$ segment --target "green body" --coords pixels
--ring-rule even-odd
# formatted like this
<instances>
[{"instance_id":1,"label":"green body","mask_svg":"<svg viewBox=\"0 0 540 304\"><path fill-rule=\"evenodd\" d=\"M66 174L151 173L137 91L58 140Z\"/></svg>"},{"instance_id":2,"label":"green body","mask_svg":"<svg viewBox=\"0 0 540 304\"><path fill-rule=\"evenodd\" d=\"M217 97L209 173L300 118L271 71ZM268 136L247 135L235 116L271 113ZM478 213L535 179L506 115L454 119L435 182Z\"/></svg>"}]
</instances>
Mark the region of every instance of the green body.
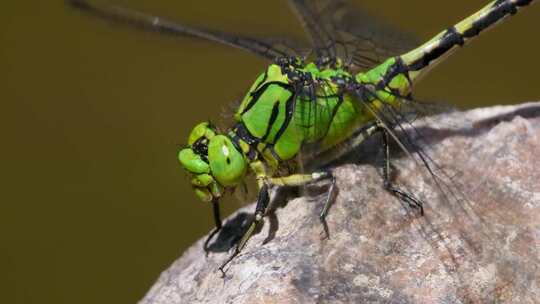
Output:
<instances>
[{"instance_id":1,"label":"green body","mask_svg":"<svg viewBox=\"0 0 540 304\"><path fill-rule=\"evenodd\" d=\"M221 266L220 270L240 252L264 216L269 202L269 186L300 185L323 179L331 180L328 195L319 217L328 235L325 219L335 187L335 179L330 170L304 174L280 175L280 166L288 167L302 151L310 159L317 156L324 164L355 147L378 131L382 134L385 163L382 169L385 189L423 214L422 201L393 183L390 178L389 143L390 136L405 152L411 153L394 132L405 121L403 107L411 101L412 87L431 67L485 30L533 2L533 0L495 0L476 13L437 35L423 45L401 55L382 60L391 54L403 53L403 49L397 50L391 38L382 31L382 36L373 35L378 31L376 24L364 23L360 29L344 24L343 19L348 18L352 21L365 21L366 16L352 14L353 8L345 5L345 1L288 0L311 41L313 62L305 62L302 53L285 51L280 47L264 40L197 28L175 23L158 17L118 7L95 5L85 0L66 0L72 6L99 17L166 34L197 37L243 49L261 57L275 61L256 80L247 93L235 115L235 124L223 133L208 122L199 123L189 135L188 146L179 152L178 159L191 176L191 184L200 200L212 202L216 227L204 244L205 251L211 238L222 226L219 209L219 200L227 189L232 189L242 183L250 170L254 173L259 189L254 219L228 260ZM437 179L420 147L415 152L438 184ZM345 49L344 58L337 58L337 44ZM416 147L405 133L404 137L412 147Z\"/></svg>"},{"instance_id":2,"label":"green body","mask_svg":"<svg viewBox=\"0 0 540 304\"><path fill-rule=\"evenodd\" d=\"M279 59L256 79L235 114L236 124L229 129L226 136L213 134L217 131L206 123L198 125L190 136L190 147L180 151L180 160L184 167L194 175L192 183L197 194L203 201L213 202L216 228L205 241L204 249L212 237L221 227L218 201L226 188L234 187L244 180L248 167L253 171L257 179L259 190L254 219L230 256L219 268L225 274L224 267L239 254L264 217L269 201L268 187L272 186L301 185L323 179L331 179L327 197L319 216L327 238L329 234L325 219L334 193L335 179L330 171L322 171L309 174L294 174L287 176L279 176L279 166L293 159L304 149L315 150L314 154L337 156L342 152L333 153L333 149L345 141L353 142L345 147L353 148L375 132L382 132L385 163L382 168L385 189L423 214L423 202L390 181L389 135L408 153L407 149L393 131L393 127L399 127L400 107L409 100L413 84L444 57L508 15L516 13L518 9L529 4L532 0L498 0L492 2L478 12L436 36L425 44L405 54L391 58L365 73L352 74L338 57L306 64L299 58ZM431 174L431 169L420 149L417 153ZM209 164L202 173L197 173L205 162ZM196 171L189 169L196 166Z\"/></svg>"},{"instance_id":3,"label":"green body","mask_svg":"<svg viewBox=\"0 0 540 304\"><path fill-rule=\"evenodd\" d=\"M271 65L256 80L247 93L235 115L236 124L224 135L215 135L217 131L204 123L196 127L190 136L189 143L190 147L181 151L180 160L184 167L195 176L192 182L200 199L209 201L222 196L223 188L234 187L242 181L249 166L254 171L261 187L264 180L274 176L281 164L293 159L306 147L316 147L316 153L321 153L334 147L350 137L354 132L379 119L378 115L390 107L397 108L401 103L405 103L415 81L444 57L476 36L481 32L532 1L498 1L492 2L478 12L439 34L423 45L405 54L388 59L378 66L364 73L351 74L338 58L330 64L303 63L299 58ZM198 141L204 149L194 148L193 143ZM198 169L205 163L209 163L205 170ZM362 95L358 91L369 92ZM188 156L188 151L196 151ZM217 179L216 184L211 177Z\"/></svg>"},{"instance_id":4,"label":"green body","mask_svg":"<svg viewBox=\"0 0 540 304\"><path fill-rule=\"evenodd\" d=\"M305 147L316 143L320 152L330 149L347 138L358 129L373 121L375 118L360 101L350 94L341 90L334 80L338 78L363 84L369 84L376 83L395 60L391 60L365 74L361 73L353 76L344 70L328 68L320 70L313 62L295 70L301 72L308 73L317 85L313 89L313 94L309 97L309 87L302 93L295 95L295 89L287 85L290 81L278 65L274 64L269 66L265 72L259 76L249 91L235 115L236 121L244 125L250 134L259 139L260 143L256 146L259 153L263 155L268 164L274 164L292 159ZM405 96L410 88L406 79L402 76L398 76L388 85L400 92L401 96ZM393 95L381 91L377 93L378 101L374 95L371 101L375 106L382 101L386 104L394 105L400 100ZM292 113L287 110L292 107Z\"/></svg>"}]
</instances>

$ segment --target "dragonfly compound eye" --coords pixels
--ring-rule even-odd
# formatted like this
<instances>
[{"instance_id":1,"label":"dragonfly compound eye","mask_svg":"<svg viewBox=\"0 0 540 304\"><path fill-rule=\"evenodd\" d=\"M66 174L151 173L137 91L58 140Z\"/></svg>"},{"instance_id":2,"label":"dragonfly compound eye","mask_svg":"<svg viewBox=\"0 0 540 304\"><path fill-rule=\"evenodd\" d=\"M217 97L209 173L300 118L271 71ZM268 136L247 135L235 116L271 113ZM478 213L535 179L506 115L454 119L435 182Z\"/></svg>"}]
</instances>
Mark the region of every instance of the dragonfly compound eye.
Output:
<instances>
[{"instance_id":1,"label":"dragonfly compound eye","mask_svg":"<svg viewBox=\"0 0 540 304\"><path fill-rule=\"evenodd\" d=\"M247 167L247 161L241 152L237 150L229 138L223 135L217 135L211 139L208 148L208 158L212 176L223 186L235 186L242 180L245 175Z\"/></svg>"}]
</instances>

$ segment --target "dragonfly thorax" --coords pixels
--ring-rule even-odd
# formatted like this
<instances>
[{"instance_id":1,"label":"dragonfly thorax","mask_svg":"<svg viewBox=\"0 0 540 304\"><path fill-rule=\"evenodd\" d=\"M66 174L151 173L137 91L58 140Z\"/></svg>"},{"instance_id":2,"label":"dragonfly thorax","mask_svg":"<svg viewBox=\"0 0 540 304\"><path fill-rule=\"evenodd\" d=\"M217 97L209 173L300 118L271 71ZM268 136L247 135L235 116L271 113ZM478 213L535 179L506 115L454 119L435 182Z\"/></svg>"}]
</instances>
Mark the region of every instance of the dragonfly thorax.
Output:
<instances>
[{"instance_id":1,"label":"dragonfly thorax","mask_svg":"<svg viewBox=\"0 0 540 304\"><path fill-rule=\"evenodd\" d=\"M361 114L357 103L355 104L345 87L357 84L356 80L345 70L328 66L321 67L315 63L304 64L301 60L284 59L278 60L259 75L245 96L234 116L237 124L233 129L235 134L257 150L258 154L274 169L276 164L294 158L305 144L313 143L325 139L329 140L322 145L331 145L342 137L346 136L351 129L360 122Z\"/></svg>"}]
</instances>

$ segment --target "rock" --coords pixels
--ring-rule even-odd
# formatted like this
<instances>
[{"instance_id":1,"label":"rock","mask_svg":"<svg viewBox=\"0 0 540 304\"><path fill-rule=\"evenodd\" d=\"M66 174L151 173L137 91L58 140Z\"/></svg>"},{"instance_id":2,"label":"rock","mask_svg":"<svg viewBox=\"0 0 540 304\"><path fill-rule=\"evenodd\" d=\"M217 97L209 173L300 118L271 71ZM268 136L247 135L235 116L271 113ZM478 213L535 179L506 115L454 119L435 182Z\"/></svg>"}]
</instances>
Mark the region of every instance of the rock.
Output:
<instances>
[{"instance_id":1,"label":"rock","mask_svg":"<svg viewBox=\"0 0 540 304\"><path fill-rule=\"evenodd\" d=\"M222 277L217 267L230 255L224 252L241 229L249 218L246 214L254 209L253 205L242 209L232 216L207 257L202 249L203 239L196 243L165 271L140 303L373 303L540 303L540 103L529 103L517 106L501 106L447 114L431 119L429 124L420 122L415 126L426 137L424 148L440 167L435 173L439 175L440 190L425 169L407 157L397 154L393 161L396 168L396 182L421 198L425 209L424 217L383 190L380 172L371 164L340 164L335 170L339 192L327 218L331 239L322 239L322 228L318 217L326 192L293 199L269 216L260 232L253 236L244 250L228 267L226 277ZM318 187L326 191L322 182Z\"/></svg>"}]
</instances>

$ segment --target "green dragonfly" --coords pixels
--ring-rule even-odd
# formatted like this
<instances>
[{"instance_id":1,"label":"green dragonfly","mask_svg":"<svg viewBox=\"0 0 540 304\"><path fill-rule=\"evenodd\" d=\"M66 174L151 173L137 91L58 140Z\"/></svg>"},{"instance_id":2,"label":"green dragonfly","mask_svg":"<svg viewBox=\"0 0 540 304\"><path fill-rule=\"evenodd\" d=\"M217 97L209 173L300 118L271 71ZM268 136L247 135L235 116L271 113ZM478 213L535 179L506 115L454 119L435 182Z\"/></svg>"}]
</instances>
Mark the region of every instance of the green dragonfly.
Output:
<instances>
[{"instance_id":1,"label":"green dragonfly","mask_svg":"<svg viewBox=\"0 0 540 304\"><path fill-rule=\"evenodd\" d=\"M229 257L219 268L223 272L225 266L239 254L264 217L270 200L269 188L284 186L301 186L323 180L329 180L329 191L319 216L327 236L326 217L336 189L335 177L327 164L350 151L375 134L381 134L384 163L382 167L384 188L398 198L423 214L423 203L414 195L404 190L390 178L390 144L392 140L410 156L413 150L434 179L438 178L434 171L436 165L423 150L414 143L403 127L418 107L418 103L412 98L412 86L431 68L452 52L461 47L485 30L532 3L533 0L494 0L477 12L440 33L427 42L415 48L411 39L406 35L379 23L341 0L312 1L288 0L312 44L306 47L292 40L275 40L247 37L182 25L162 18L119 7L98 5L82 0L69 0L69 5L96 16L167 34L202 38L245 50L271 62L251 86L234 115L234 124L223 132L207 121L196 125L189 135L187 146L179 151L178 158L183 168L189 173L194 191L201 200L212 203L216 227L204 243L205 250L213 236L222 228L219 201L227 191L243 184L250 170L258 184L258 195L253 220ZM308 162L317 162L319 168L312 172L283 170L292 166L300 167Z\"/></svg>"}]
</instances>

